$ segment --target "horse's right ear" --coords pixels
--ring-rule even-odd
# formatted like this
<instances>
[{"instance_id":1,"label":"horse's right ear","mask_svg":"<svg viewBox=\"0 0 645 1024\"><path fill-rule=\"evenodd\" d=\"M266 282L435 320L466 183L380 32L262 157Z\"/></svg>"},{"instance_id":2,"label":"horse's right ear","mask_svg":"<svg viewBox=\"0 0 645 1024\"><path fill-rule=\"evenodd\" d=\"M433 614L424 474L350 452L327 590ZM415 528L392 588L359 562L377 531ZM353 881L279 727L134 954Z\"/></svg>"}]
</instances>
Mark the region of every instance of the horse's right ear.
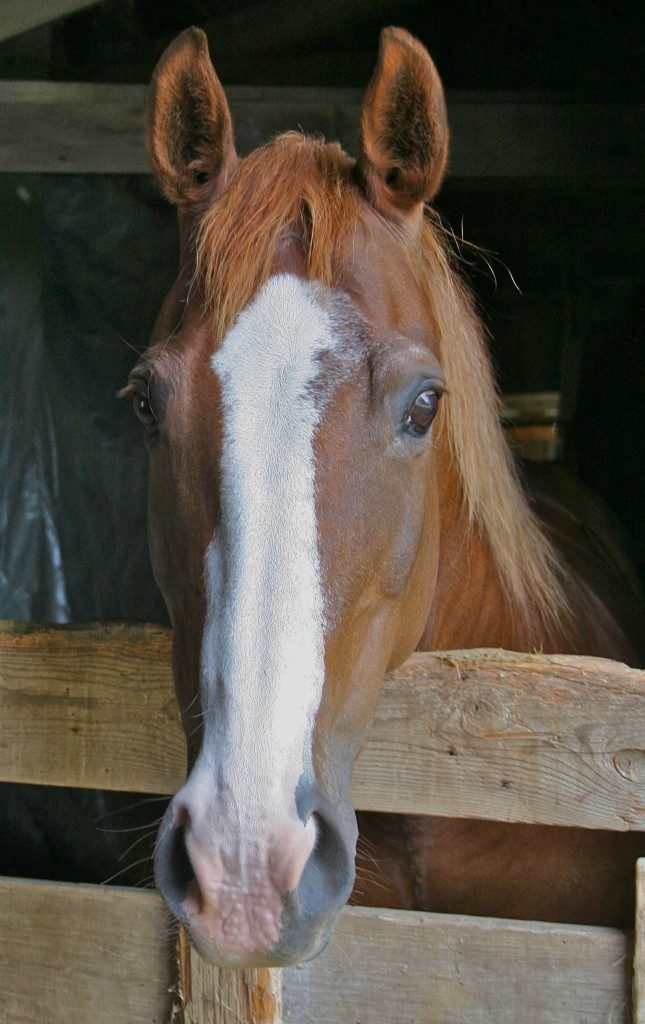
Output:
<instances>
[{"instance_id":1,"label":"horse's right ear","mask_svg":"<svg viewBox=\"0 0 645 1024\"><path fill-rule=\"evenodd\" d=\"M211 63L206 36L199 28L188 28L177 37L164 52L154 71L149 94L147 125L147 146L154 172L166 197L172 202L181 205L200 202L225 187L237 163L230 112L224 92Z\"/></svg>"}]
</instances>

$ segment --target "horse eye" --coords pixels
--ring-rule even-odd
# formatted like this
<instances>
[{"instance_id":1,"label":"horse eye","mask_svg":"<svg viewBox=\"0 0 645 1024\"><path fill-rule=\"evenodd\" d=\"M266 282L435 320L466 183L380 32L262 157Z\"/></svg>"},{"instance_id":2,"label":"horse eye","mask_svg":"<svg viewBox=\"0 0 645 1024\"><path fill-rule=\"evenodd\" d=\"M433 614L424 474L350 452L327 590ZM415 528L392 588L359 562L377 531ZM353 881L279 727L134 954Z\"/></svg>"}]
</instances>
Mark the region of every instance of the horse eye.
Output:
<instances>
[{"instance_id":1,"label":"horse eye","mask_svg":"<svg viewBox=\"0 0 645 1024\"><path fill-rule=\"evenodd\" d=\"M148 428L153 427L156 423L156 416L148 396L138 392L134 397L134 409L135 413L141 422Z\"/></svg>"},{"instance_id":2,"label":"horse eye","mask_svg":"<svg viewBox=\"0 0 645 1024\"><path fill-rule=\"evenodd\" d=\"M405 430L416 436L421 436L427 433L437 412L439 403L439 393L433 389L428 389L420 393L407 413L404 423Z\"/></svg>"}]
</instances>

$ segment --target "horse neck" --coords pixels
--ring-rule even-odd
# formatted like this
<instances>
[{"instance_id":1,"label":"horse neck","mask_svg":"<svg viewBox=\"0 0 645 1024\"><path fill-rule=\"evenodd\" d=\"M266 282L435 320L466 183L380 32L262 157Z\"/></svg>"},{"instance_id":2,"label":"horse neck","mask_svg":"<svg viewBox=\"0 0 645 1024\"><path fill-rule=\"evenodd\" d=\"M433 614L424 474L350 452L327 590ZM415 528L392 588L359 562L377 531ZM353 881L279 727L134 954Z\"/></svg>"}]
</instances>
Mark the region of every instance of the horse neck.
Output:
<instances>
[{"instance_id":1,"label":"horse neck","mask_svg":"<svg viewBox=\"0 0 645 1024\"><path fill-rule=\"evenodd\" d=\"M419 646L420 650L443 650L476 647L499 647L514 650L572 651L575 645L556 622L547 627L539 609L527 610L511 597L483 529L470 519L457 467L446 446L440 440L437 450L436 478L440 487L439 561L436 587L427 623ZM521 509L525 498L519 492L516 499ZM527 545L530 541L531 532L527 529ZM527 528L529 514L527 506Z\"/></svg>"},{"instance_id":2,"label":"horse neck","mask_svg":"<svg viewBox=\"0 0 645 1024\"><path fill-rule=\"evenodd\" d=\"M486 539L476 525L469 522L458 479L447 461L438 475L443 482L440 506L439 564L436 586L429 615L418 650L445 650L478 647L493 647L524 651L540 650L544 653L586 654L617 659L632 664L639 663L634 649L607 608L586 582L572 570L565 577L568 603L576 611L573 620L564 609L558 621L549 626L544 624L538 610L526 613L511 601Z\"/></svg>"},{"instance_id":3,"label":"horse neck","mask_svg":"<svg viewBox=\"0 0 645 1024\"><path fill-rule=\"evenodd\" d=\"M486 542L477 526L470 523L457 482L449 476L442 476L446 484L441 500L441 517L438 578L429 617L419 646L419 650L444 650L475 647L503 647L509 649L527 649L529 639L523 616L512 607L499 572Z\"/></svg>"}]
</instances>

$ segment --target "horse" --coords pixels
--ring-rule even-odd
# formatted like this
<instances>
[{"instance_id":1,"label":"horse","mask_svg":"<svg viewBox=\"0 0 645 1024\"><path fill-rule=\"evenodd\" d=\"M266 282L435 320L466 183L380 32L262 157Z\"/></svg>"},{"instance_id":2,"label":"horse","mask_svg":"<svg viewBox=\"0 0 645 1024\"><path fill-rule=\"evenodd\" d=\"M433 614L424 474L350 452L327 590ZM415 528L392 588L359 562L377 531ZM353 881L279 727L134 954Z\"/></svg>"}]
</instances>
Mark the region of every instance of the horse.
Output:
<instances>
[{"instance_id":1,"label":"horse","mask_svg":"<svg viewBox=\"0 0 645 1024\"><path fill-rule=\"evenodd\" d=\"M486 647L595 654L634 661L633 644L608 602L557 551L522 489L500 425L498 399L482 329L432 203L447 168L449 135L442 83L426 48L401 28L383 29L376 68L364 98L357 160L324 140L286 132L241 160L236 153L231 115L202 31L191 27L170 44L155 69L149 96L146 142L159 187L179 212L180 264L144 355L126 384L149 451L149 542L152 566L173 626L173 673L188 752L188 779L169 804L157 837L154 879L168 907L204 957L221 966L288 965L312 958L325 946L338 911L350 898L370 904L578 921L623 919L634 843L595 832L393 816L355 815L350 796L351 767L373 717L382 678L416 650ZM613 575L605 563L596 583Z\"/></svg>"}]
</instances>

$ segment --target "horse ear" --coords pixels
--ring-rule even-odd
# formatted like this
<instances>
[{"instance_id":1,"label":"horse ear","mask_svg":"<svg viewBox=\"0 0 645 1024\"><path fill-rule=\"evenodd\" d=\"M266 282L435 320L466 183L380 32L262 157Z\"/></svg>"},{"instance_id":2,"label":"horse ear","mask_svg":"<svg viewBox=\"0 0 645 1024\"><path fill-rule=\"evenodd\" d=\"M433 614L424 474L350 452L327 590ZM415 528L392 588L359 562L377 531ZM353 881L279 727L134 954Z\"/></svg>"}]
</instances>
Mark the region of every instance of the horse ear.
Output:
<instances>
[{"instance_id":1,"label":"horse ear","mask_svg":"<svg viewBox=\"0 0 645 1024\"><path fill-rule=\"evenodd\" d=\"M224 187L237 163L230 112L223 89L210 60L206 35L199 28L188 28L177 37L164 52L154 71L149 94L147 124L147 146L154 172L165 195L171 202L184 205L199 202Z\"/></svg>"},{"instance_id":2,"label":"horse ear","mask_svg":"<svg viewBox=\"0 0 645 1024\"><path fill-rule=\"evenodd\" d=\"M436 68L425 48L404 29L389 27L381 32L378 62L364 100L360 129L359 176L371 202L384 214L392 216L421 209L422 203L436 194L444 174L447 162L449 137L443 88Z\"/></svg>"}]
</instances>

